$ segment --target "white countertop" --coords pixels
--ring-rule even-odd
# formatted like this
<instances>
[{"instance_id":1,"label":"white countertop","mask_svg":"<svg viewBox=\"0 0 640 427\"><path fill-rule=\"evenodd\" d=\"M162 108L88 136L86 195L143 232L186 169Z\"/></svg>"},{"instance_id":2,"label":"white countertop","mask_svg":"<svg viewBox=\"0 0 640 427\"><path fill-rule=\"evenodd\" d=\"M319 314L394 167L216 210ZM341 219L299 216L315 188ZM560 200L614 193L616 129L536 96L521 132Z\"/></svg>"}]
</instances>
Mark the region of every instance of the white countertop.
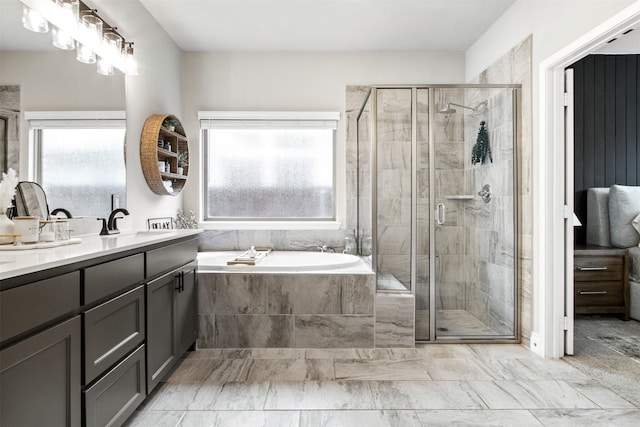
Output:
<instances>
[{"instance_id":1,"label":"white countertop","mask_svg":"<svg viewBox=\"0 0 640 427\"><path fill-rule=\"evenodd\" d=\"M166 230L161 231L134 231L108 236L89 235L81 236L81 243L67 245L50 248L19 250L6 250L0 251L0 280L6 279L43 270L62 266L102 256L109 255L158 243L167 242L179 238L199 234L202 230Z\"/></svg>"}]
</instances>

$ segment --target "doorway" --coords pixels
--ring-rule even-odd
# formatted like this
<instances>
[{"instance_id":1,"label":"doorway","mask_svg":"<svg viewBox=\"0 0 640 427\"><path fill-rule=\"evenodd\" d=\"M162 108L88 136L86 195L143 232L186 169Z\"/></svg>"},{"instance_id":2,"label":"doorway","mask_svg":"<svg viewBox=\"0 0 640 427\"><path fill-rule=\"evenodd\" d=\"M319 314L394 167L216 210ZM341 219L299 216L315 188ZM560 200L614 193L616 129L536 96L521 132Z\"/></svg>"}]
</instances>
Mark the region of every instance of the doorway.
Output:
<instances>
[{"instance_id":1,"label":"doorway","mask_svg":"<svg viewBox=\"0 0 640 427\"><path fill-rule=\"evenodd\" d=\"M541 104L541 144L534 165L534 185L540 189L534 200L536 207L535 214L534 257L538 258L537 265L546 271L548 280L542 280L543 286L540 292L540 299L546 302L539 312L544 337L543 354L548 357L562 357L565 353L565 334L573 338L573 331L571 323L566 329L565 305L565 294L573 293L573 282L566 279L569 275L566 269L572 269L573 240L565 241L565 235L569 233L568 228L573 227L572 214L574 208L573 191L573 183L569 186L565 177L566 170L565 161L567 151L574 149L556 141L564 141L565 134L563 97L564 91L564 72L565 68L603 46L606 42L632 28L640 28L640 6L636 5L626 9L625 14L620 14L541 63L540 67L541 79L541 87L545 97ZM565 185L557 186L563 181Z\"/></svg>"}]
</instances>

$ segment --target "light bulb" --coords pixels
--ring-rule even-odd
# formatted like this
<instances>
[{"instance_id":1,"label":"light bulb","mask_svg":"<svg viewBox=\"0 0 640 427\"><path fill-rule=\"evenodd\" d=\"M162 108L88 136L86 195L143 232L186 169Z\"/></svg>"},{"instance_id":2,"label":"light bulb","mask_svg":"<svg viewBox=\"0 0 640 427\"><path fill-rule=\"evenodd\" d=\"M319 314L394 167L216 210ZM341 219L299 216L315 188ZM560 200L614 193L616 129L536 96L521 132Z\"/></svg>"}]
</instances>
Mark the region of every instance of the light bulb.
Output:
<instances>
[{"instance_id":1,"label":"light bulb","mask_svg":"<svg viewBox=\"0 0 640 427\"><path fill-rule=\"evenodd\" d=\"M83 44L78 42L77 47L77 52L76 59L80 62L90 64L96 63L96 56L93 50Z\"/></svg>"},{"instance_id":2,"label":"light bulb","mask_svg":"<svg viewBox=\"0 0 640 427\"><path fill-rule=\"evenodd\" d=\"M23 10L22 21L24 28L34 32L41 33L45 33L49 31L49 25L48 21L37 12L25 5L23 5Z\"/></svg>"},{"instance_id":3,"label":"light bulb","mask_svg":"<svg viewBox=\"0 0 640 427\"><path fill-rule=\"evenodd\" d=\"M134 55L133 43L126 43L129 45L126 49L124 53L125 63L126 74L129 75L134 76L138 75L138 66L137 61Z\"/></svg>"},{"instance_id":4,"label":"light bulb","mask_svg":"<svg viewBox=\"0 0 640 427\"><path fill-rule=\"evenodd\" d=\"M110 61L108 59L101 57L99 57L97 61L97 71L98 73L106 76L110 76L114 74L114 70L112 65Z\"/></svg>"},{"instance_id":5,"label":"light bulb","mask_svg":"<svg viewBox=\"0 0 640 427\"><path fill-rule=\"evenodd\" d=\"M71 50L75 48L75 41L68 32L64 31L59 28L54 26L52 29L52 40L54 46L64 50Z\"/></svg>"}]
</instances>

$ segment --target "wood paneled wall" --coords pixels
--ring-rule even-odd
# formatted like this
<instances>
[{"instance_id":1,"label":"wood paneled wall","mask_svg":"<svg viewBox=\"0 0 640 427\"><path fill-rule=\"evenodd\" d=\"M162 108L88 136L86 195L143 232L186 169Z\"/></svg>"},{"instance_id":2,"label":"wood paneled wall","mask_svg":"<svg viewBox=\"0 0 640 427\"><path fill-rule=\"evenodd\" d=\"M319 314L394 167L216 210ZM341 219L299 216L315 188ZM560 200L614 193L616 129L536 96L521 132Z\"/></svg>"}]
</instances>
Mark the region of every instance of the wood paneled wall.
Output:
<instances>
[{"instance_id":1,"label":"wood paneled wall","mask_svg":"<svg viewBox=\"0 0 640 427\"><path fill-rule=\"evenodd\" d=\"M589 55L568 68L574 68L575 114L574 128L575 136L575 175L575 211L583 226L575 228L576 244L586 243L587 195L587 189L593 187L608 187L614 184L627 185L640 185L640 55Z\"/></svg>"}]
</instances>

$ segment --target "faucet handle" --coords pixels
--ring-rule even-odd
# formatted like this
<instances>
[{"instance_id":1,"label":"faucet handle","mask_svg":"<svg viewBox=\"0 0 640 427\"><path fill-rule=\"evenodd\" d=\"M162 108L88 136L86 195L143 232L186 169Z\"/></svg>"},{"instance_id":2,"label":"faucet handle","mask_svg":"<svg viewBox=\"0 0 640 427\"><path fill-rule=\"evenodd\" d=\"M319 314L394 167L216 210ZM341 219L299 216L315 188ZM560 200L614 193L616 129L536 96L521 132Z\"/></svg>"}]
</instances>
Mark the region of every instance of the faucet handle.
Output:
<instances>
[{"instance_id":1,"label":"faucet handle","mask_svg":"<svg viewBox=\"0 0 640 427\"><path fill-rule=\"evenodd\" d=\"M100 235L108 235L110 234L107 226L107 220L104 218L97 218L98 221L102 221L102 228L99 234Z\"/></svg>"}]
</instances>

